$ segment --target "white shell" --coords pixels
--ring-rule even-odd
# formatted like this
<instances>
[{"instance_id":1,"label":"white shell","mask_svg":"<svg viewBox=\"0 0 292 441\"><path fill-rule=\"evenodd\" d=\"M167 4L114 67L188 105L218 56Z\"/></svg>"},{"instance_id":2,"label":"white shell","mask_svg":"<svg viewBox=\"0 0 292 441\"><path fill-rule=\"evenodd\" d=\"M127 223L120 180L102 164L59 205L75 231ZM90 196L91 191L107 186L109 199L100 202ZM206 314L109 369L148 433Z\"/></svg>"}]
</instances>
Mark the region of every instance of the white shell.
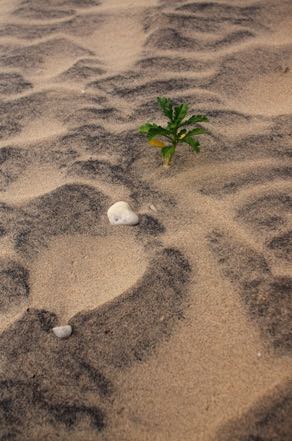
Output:
<instances>
[{"instance_id":1,"label":"white shell","mask_svg":"<svg viewBox=\"0 0 292 441\"><path fill-rule=\"evenodd\" d=\"M139 223L139 219L136 213L134 213L132 209L130 207L127 202L121 201L114 203L109 209L108 208L107 214L109 221L112 225L135 225Z\"/></svg>"},{"instance_id":2,"label":"white shell","mask_svg":"<svg viewBox=\"0 0 292 441\"><path fill-rule=\"evenodd\" d=\"M65 338L69 337L72 333L72 327L69 325L64 325L66 326L62 326L54 327L53 330L54 334L59 338Z\"/></svg>"}]
</instances>

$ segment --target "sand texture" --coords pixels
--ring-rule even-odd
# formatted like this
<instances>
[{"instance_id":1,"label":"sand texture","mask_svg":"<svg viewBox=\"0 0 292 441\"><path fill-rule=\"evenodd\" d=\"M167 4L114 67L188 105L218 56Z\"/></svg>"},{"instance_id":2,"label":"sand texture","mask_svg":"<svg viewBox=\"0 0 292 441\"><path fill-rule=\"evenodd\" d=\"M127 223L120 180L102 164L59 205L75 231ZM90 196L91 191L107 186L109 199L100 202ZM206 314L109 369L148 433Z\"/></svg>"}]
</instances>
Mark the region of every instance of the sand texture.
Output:
<instances>
[{"instance_id":1,"label":"sand texture","mask_svg":"<svg viewBox=\"0 0 292 441\"><path fill-rule=\"evenodd\" d=\"M0 0L0 441L292 441L292 181L292 0ZM162 168L159 151L149 147L137 129L142 122L164 122L156 103L157 95L170 97L177 103L187 100L193 113L208 114L207 134L201 138L202 153L195 156L185 147L180 148L170 169ZM110 226L106 213L109 207L119 200L127 201L140 218L138 226ZM74 333L67 339L57 339L51 328L71 324Z\"/></svg>"}]
</instances>

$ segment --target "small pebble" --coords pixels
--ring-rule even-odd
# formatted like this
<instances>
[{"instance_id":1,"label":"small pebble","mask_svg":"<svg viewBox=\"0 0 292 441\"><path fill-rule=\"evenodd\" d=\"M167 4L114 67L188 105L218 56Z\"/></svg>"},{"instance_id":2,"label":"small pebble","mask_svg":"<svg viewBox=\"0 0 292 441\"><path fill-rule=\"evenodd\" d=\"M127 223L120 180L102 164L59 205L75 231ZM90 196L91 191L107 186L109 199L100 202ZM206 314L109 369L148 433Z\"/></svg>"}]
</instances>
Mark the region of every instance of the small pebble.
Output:
<instances>
[{"instance_id":1,"label":"small pebble","mask_svg":"<svg viewBox=\"0 0 292 441\"><path fill-rule=\"evenodd\" d=\"M151 210L157 212L157 209L152 203L149 207Z\"/></svg>"},{"instance_id":2,"label":"small pebble","mask_svg":"<svg viewBox=\"0 0 292 441\"><path fill-rule=\"evenodd\" d=\"M137 215L131 208L128 203L123 201L119 201L114 204L108 209L107 214L110 224L115 225L136 225L139 223L139 219Z\"/></svg>"},{"instance_id":3,"label":"small pebble","mask_svg":"<svg viewBox=\"0 0 292 441\"><path fill-rule=\"evenodd\" d=\"M53 330L54 334L59 338L65 338L69 337L72 333L72 329L71 325L66 325L62 326L54 327Z\"/></svg>"}]
</instances>

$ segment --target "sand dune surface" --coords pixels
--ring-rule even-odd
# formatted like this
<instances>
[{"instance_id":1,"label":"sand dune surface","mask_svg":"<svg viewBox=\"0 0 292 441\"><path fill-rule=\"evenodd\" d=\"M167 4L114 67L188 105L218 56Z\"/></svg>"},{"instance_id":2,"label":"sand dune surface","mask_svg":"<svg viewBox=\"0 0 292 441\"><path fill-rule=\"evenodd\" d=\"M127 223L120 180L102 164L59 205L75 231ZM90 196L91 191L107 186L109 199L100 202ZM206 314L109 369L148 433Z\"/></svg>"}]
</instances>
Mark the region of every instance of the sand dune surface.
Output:
<instances>
[{"instance_id":1,"label":"sand dune surface","mask_svg":"<svg viewBox=\"0 0 292 441\"><path fill-rule=\"evenodd\" d=\"M292 280L291 276L292 138L292 3L288 0L4 0L0 2L0 349L0 439L18 441L292 441ZM208 114L207 134L201 137L202 152L198 156L181 146L170 169L162 168L159 150L150 148L137 129L144 121L166 123L156 104L156 96L169 96L175 103L188 102L192 113ZM106 215L109 206L125 199L139 216L138 226L111 226ZM72 325L72 336L58 340L51 329L66 324Z\"/></svg>"}]
</instances>

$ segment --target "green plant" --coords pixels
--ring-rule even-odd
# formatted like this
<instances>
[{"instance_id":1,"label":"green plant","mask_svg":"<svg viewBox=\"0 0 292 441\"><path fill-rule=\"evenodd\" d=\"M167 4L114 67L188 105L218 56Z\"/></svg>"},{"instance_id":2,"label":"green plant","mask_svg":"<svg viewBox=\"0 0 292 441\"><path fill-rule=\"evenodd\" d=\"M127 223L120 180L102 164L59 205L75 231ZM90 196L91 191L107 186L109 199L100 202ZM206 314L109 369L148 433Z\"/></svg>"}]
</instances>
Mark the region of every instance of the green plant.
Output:
<instances>
[{"instance_id":1,"label":"green plant","mask_svg":"<svg viewBox=\"0 0 292 441\"><path fill-rule=\"evenodd\" d=\"M200 153L200 142L194 137L206 133L205 129L201 127L197 127L190 130L184 128L202 122L208 122L207 116L203 115L194 115L186 119L188 111L188 105L184 103L175 107L170 99L163 97L158 97L157 100L164 114L168 119L169 121L166 127L151 123L146 123L139 128L140 133L146 134L149 142L153 147L160 148L164 163L165 166L170 166L178 144L184 143L189 145L194 153ZM165 142L158 138L162 137L168 141Z\"/></svg>"}]
</instances>

